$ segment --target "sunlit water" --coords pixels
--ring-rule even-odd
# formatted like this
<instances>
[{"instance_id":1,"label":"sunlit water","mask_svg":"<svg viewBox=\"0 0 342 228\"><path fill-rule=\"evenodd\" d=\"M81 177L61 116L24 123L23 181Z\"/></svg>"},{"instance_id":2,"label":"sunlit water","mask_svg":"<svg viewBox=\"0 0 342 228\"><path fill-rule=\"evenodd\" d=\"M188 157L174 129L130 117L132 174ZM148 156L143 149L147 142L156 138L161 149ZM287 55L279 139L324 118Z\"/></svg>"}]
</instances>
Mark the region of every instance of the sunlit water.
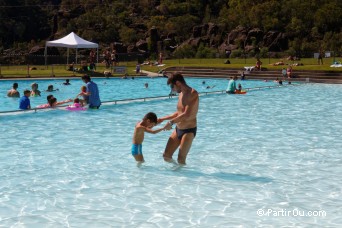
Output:
<instances>
[{"instance_id":1,"label":"sunlit water","mask_svg":"<svg viewBox=\"0 0 342 228\"><path fill-rule=\"evenodd\" d=\"M119 226L136 227L246 227L263 226L342 227L341 199L342 173L341 163L342 85L305 84L298 86L251 91L246 95L230 95L222 94L201 96L198 118L198 131L187 160L187 166L181 168L164 162L161 155L171 132L164 132L154 135L147 134L143 146L143 152L146 162L139 169L130 153L134 125L149 111L154 111L159 117L175 112L177 98L154 101L102 106L100 110L73 112L61 110L0 116L0 226L7 227L115 227ZM257 209L280 211L324 211L327 215L314 217L273 215L258 216ZM138 89L130 86L130 90L145 91L142 81L125 81L122 85L137 83ZM188 79L202 91L202 79ZM157 81L169 92L164 79L150 79ZM120 95L113 93L108 99L117 99ZM222 81L222 89L226 88L227 81ZM213 84L209 78L206 83ZM148 89L153 93L153 86Z\"/></svg>"}]
</instances>

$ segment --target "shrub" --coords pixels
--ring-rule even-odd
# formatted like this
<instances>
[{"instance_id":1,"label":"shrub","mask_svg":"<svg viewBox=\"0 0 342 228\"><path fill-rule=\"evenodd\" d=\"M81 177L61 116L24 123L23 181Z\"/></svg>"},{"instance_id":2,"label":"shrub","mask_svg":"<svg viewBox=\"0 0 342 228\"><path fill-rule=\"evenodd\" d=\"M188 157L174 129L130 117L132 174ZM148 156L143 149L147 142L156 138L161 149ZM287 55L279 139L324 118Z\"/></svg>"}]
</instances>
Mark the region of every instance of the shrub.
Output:
<instances>
[{"instance_id":1,"label":"shrub","mask_svg":"<svg viewBox=\"0 0 342 228\"><path fill-rule=\"evenodd\" d=\"M206 47L202 44L201 44L196 53L196 58L215 58L216 52L215 50L208 47Z\"/></svg>"},{"instance_id":2,"label":"shrub","mask_svg":"<svg viewBox=\"0 0 342 228\"><path fill-rule=\"evenodd\" d=\"M244 55L243 50L239 49L235 50L232 51L230 56L232 57L230 58L237 58L244 57Z\"/></svg>"},{"instance_id":3,"label":"shrub","mask_svg":"<svg viewBox=\"0 0 342 228\"><path fill-rule=\"evenodd\" d=\"M180 47L179 47L175 50L174 55L177 58L191 58L195 56L195 52L192 46L188 45L184 45Z\"/></svg>"}]
</instances>

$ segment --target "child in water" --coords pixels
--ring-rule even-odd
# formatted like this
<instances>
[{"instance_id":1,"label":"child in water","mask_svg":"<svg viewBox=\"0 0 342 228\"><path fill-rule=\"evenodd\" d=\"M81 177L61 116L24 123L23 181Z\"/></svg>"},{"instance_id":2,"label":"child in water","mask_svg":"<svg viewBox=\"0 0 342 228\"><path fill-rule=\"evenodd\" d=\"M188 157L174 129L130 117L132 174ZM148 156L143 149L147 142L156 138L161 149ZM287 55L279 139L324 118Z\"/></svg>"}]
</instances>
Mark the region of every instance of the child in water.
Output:
<instances>
[{"instance_id":1,"label":"child in water","mask_svg":"<svg viewBox=\"0 0 342 228\"><path fill-rule=\"evenodd\" d=\"M80 103L80 99L79 98L75 98L74 101L73 105L71 105L67 107L66 106L66 110L75 111L83 111L87 109L83 107L82 107Z\"/></svg>"},{"instance_id":2,"label":"child in water","mask_svg":"<svg viewBox=\"0 0 342 228\"><path fill-rule=\"evenodd\" d=\"M82 107L87 105L88 104L89 96L82 95L82 94L87 92L86 86L81 86L81 92L77 95L76 99L77 98L80 96L84 97L82 98L84 99L79 99L79 102Z\"/></svg>"},{"instance_id":3,"label":"child in water","mask_svg":"<svg viewBox=\"0 0 342 228\"><path fill-rule=\"evenodd\" d=\"M74 101L74 105L73 103L72 107L79 108L81 107L80 100L79 98L75 98Z\"/></svg>"},{"instance_id":4,"label":"child in water","mask_svg":"<svg viewBox=\"0 0 342 228\"><path fill-rule=\"evenodd\" d=\"M31 92L30 96L34 97L41 96L41 93L39 89L38 91L38 84L36 83L32 83L31 86Z\"/></svg>"},{"instance_id":5,"label":"child in water","mask_svg":"<svg viewBox=\"0 0 342 228\"><path fill-rule=\"evenodd\" d=\"M144 158L142 152L142 143L144 139L144 133L146 132L154 134L158 133L161 131L166 130L170 130L171 128L166 129L166 125L162 128L155 130L150 129L153 128L157 123L157 117L155 113L151 112L149 112L143 117L142 121L138 122L135 127L132 143L132 154L135 159L139 164L144 162Z\"/></svg>"},{"instance_id":6,"label":"child in water","mask_svg":"<svg viewBox=\"0 0 342 228\"><path fill-rule=\"evenodd\" d=\"M58 90L60 89L54 89L53 85L49 84L51 85L48 85L48 87L46 91L47 92L59 91Z\"/></svg>"},{"instance_id":7,"label":"child in water","mask_svg":"<svg viewBox=\"0 0 342 228\"><path fill-rule=\"evenodd\" d=\"M242 86L239 82L238 86L237 91L241 92L242 90Z\"/></svg>"}]
</instances>

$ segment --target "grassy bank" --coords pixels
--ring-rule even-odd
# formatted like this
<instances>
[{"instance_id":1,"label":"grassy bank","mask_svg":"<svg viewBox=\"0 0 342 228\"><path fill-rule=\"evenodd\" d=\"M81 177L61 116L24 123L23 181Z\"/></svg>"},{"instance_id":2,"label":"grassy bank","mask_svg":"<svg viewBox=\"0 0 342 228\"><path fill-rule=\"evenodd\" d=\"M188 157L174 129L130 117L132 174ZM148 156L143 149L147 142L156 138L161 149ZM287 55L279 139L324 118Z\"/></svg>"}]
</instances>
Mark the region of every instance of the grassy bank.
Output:
<instances>
[{"instance_id":1,"label":"grassy bank","mask_svg":"<svg viewBox=\"0 0 342 228\"><path fill-rule=\"evenodd\" d=\"M51 65L47 66L37 65L19 65L15 66L1 65L0 70L0 77L5 78L21 78L30 77L34 78L45 77L78 77L83 74L80 73L68 71L66 65ZM217 67L241 69L245 66L255 66L256 58L249 58L247 59L229 59L230 64L226 64L224 63L226 59L180 59L164 60L165 66L161 67L145 65L141 65L141 69L146 71L157 72L163 68L172 66L185 67ZM329 71L342 71L342 68L333 68L329 66L333 63L333 58L324 58L324 65L318 65L317 60L312 58L309 58L298 61L290 61L282 59L261 59L262 63L262 67L268 70L280 70L289 64L300 63L304 65L300 66L293 66L294 71L297 70ZM126 66L128 75L135 75L135 70L136 62L121 62L119 66ZM101 75L104 71L108 71L103 64L97 64L96 75ZM286 65L275 66L273 64L281 61ZM114 74L114 76L121 76L124 74L120 73L118 74ZM74 66L79 68L81 66Z\"/></svg>"}]
</instances>

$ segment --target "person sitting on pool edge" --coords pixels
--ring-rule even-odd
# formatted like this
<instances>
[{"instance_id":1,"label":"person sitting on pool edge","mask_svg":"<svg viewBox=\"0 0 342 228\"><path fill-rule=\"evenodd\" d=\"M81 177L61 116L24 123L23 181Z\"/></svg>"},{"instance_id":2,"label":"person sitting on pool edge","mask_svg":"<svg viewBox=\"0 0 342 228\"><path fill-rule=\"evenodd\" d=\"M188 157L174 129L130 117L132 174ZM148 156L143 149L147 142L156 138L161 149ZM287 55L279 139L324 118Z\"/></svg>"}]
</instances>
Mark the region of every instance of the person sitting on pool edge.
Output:
<instances>
[{"instance_id":1,"label":"person sitting on pool edge","mask_svg":"<svg viewBox=\"0 0 342 228\"><path fill-rule=\"evenodd\" d=\"M236 86L236 84L237 76L233 76L235 77L230 77L230 82L229 80L228 86L226 90L226 93L230 94L234 94L236 89L237 89Z\"/></svg>"},{"instance_id":2,"label":"person sitting on pool edge","mask_svg":"<svg viewBox=\"0 0 342 228\"><path fill-rule=\"evenodd\" d=\"M161 131L166 130L170 130L171 126L166 125L162 128L155 130L150 129L153 128L157 123L158 118L157 117L155 113L151 112L149 112L143 117L142 121L138 122L135 126L135 128L132 143L132 154L135 159L138 163L142 163L144 162L144 158L142 152L142 145L144 138L144 134L145 132L153 134L159 133Z\"/></svg>"}]
</instances>

